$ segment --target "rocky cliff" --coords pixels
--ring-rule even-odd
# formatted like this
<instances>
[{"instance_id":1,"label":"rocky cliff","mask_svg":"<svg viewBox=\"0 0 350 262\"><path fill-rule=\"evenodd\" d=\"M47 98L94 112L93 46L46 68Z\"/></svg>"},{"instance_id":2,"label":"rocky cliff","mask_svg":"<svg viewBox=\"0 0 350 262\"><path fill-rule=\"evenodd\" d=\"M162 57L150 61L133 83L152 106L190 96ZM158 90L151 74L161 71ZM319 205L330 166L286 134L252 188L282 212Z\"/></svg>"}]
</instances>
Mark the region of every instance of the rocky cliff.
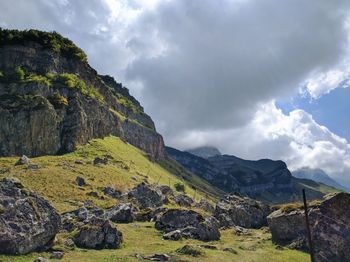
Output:
<instances>
[{"instance_id":1,"label":"rocky cliff","mask_svg":"<svg viewBox=\"0 0 350 262\"><path fill-rule=\"evenodd\" d=\"M268 159L264 159L256 161L245 160L231 155L218 155L206 158L199 157L188 152L183 152L170 147L166 147L167 154L190 171L206 180L211 184L228 193L237 192L247 195L254 198L273 203L280 203L300 200L301 196L301 188L305 187L310 188L310 198L320 198L324 195L322 185L310 180L293 178L284 161L275 161ZM332 189L327 187L326 189L332 192Z\"/></svg>"},{"instance_id":2,"label":"rocky cliff","mask_svg":"<svg viewBox=\"0 0 350 262\"><path fill-rule=\"evenodd\" d=\"M48 33L35 30L23 31L0 29L0 156L21 155L37 156L47 154L55 154L73 151L77 146L87 143L90 139L114 135L118 136L125 141L145 151L154 159L161 159L165 156L163 139L156 131L152 119L146 114L137 100L129 94L128 90L109 76L101 76L88 64L85 53L69 40L54 32Z\"/></svg>"}]
</instances>

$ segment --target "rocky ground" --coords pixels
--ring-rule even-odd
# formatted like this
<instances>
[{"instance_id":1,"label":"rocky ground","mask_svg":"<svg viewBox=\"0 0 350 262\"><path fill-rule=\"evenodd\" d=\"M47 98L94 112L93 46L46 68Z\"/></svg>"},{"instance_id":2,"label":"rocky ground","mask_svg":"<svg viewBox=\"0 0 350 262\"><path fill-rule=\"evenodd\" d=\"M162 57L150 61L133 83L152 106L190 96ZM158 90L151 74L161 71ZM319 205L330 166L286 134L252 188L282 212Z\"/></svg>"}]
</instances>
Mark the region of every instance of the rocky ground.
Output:
<instances>
[{"instance_id":1,"label":"rocky ground","mask_svg":"<svg viewBox=\"0 0 350 262\"><path fill-rule=\"evenodd\" d=\"M96 141L74 153L59 157L51 156L49 162L45 157L30 159L26 157L0 159L2 166L0 178L0 254L0 261L41 261L59 259L66 261L212 261L218 259L225 261L308 261L308 257L303 220L303 214L298 205L282 206L278 209L239 194L228 195L219 199L215 194L206 195L204 190L193 190L194 185L206 186L190 176L183 181L160 167L154 168L146 174L139 173L151 162L141 152L115 138L109 138L104 141ZM332 219L340 219L344 225L348 214L349 194L342 193L329 197L323 202L314 203L310 213L315 240L318 244L319 261L324 261L323 256L345 262L349 242L349 232L328 222ZM184 189L178 187L178 183L183 183ZM282 236L289 236L288 242ZM332 249L327 248L332 243Z\"/></svg>"}]
</instances>

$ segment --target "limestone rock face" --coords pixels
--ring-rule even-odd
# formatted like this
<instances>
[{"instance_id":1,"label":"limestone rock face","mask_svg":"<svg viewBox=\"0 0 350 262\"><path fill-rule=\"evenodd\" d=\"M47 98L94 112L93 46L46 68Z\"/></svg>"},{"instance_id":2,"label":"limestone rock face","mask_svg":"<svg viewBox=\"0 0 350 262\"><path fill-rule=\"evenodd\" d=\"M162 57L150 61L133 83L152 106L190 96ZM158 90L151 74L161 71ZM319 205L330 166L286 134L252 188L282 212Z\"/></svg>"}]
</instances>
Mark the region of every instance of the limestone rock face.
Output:
<instances>
[{"instance_id":1,"label":"limestone rock face","mask_svg":"<svg viewBox=\"0 0 350 262\"><path fill-rule=\"evenodd\" d=\"M81 227L78 232L74 237L73 241L77 246L82 248L99 249L110 249L119 248L123 241L123 237L121 232L114 227L109 220L105 220L96 218L94 218L87 224Z\"/></svg>"},{"instance_id":2,"label":"limestone rock face","mask_svg":"<svg viewBox=\"0 0 350 262\"><path fill-rule=\"evenodd\" d=\"M59 229L60 223L60 217L52 206L46 200L34 193L24 188L17 180L10 178L4 178L0 183L0 253L11 254L25 254L37 250L44 250L50 247L55 236Z\"/></svg>"},{"instance_id":3,"label":"limestone rock face","mask_svg":"<svg viewBox=\"0 0 350 262\"><path fill-rule=\"evenodd\" d=\"M145 113L137 100L129 94L128 90L109 76L101 76L85 61L48 48L33 40L29 40L21 44L0 44L0 70L3 75L10 75L18 67L22 68L27 75L34 74L45 78L48 74L52 75L69 74L77 77L85 83L87 87L91 87L100 94L102 101L75 88L70 88L64 84L58 85L53 84L49 87L44 81L18 80L0 78L0 156L24 155L33 156L70 152L78 146L86 143L93 138L100 138L110 135L118 136L123 140L145 151L154 159L160 159L165 156L163 139L156 131L152 119ZM57 101L57 97L64 100Z\"/></svg>"},{"instance_id":4,"label":"limestone rock face","mask_svg":"<svg viewBox=\"0 0 350 262\"><path fill-rule=\"evenodd\" d=\"M266 218L270 212L269 206L259 201L254 200L247 197L236 195L229 195L222 199L218 202L216 206L214 215L219 221L221 227L226 227L239 226L247 228L259 228L267 224Z\"/></svg>"},{"instance_id":5,"label":"limestone rock face","mask_svg":"<svg viewBox=\"0 0 350 262\"><path fill-rule=\"evenodd\" d=\"M192 238L201 240L206 241L219 240L220 238L219 225L217 220L213 217L207 217L205 218L200 214L192 210L170 209L158 217L154 226L159 230L166 232L165 238L168 239L178 240L182 237ZM174 231L176 231L171 234L168 233Z\"/></svg>"},{"instance_id":6,"label":"limestone rock face","mask_svg":"<svg viewBox=\"0 0 350 262\"><path fill-rule=\"evenodd\" d=\"M327 195L321 203L311 206L309 213L310 224L316 259L316 261L326 262L327 261L348 261L350 250L350 229L348 219L350 216L350 194L344 193ZM289 246L305 250L308 250L307 244L304 212L301 210L290 210L286 211L278 210L268 216L268 222L272 235L273 241L280 244L289 244Z\"/></svg>"}]
</instances>

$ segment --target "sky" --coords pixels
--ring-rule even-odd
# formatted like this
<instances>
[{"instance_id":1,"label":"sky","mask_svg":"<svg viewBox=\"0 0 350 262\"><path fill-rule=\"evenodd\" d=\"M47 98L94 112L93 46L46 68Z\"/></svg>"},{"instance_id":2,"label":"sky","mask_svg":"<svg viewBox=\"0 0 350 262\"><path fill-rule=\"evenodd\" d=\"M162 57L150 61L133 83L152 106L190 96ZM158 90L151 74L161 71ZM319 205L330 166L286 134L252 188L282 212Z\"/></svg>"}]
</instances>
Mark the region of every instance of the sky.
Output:
<instances>
[{"instance_id":1,"label":"sky","mask_svg":"<svg viewBox=\"0 0 350 262\"><path fill-rule=\"evenodd\" d=\"M348 118L350 111L349 94L350 64L349 48L350 32L350 1L344 0L193 0L18 0L10 1L0 0L0 26L5 28L54 30L71 39L88 54L89 62L100 74L109 74L124 84L141 103L154 121L158 130L164 137L166 144L183 150L204 145L217 146L222 152L248 159L272 158L285 160L291 170L306 167L322 169L340 182L350 186L350 125Z\"/></svg>"}]
</instances>

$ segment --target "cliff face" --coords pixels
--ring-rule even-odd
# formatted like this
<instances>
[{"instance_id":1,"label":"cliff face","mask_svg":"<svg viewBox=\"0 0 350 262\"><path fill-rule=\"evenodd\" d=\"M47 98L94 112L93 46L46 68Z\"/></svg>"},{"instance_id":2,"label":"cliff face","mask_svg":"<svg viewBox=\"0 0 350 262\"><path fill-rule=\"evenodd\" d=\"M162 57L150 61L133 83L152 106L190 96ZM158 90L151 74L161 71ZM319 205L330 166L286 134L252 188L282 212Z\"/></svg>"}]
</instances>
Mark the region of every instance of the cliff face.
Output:
<instances>
[{"instance_id":1,"label":"cliff face","mask_svg":"<svg viewBox=\"0 0 350 262\"><path fill-rule=\"evenodd\" d=\"M320 198L324 195L320 188L320 184L310 180L293 178L284 161L275 161L268 159L264 159L256 161L245 160L231 155L217 155L212 157L204 158L194 155L188 152L183 152L170 147L166 147L167 154L182 165L188 170L206 180L211 184L220 189L228 193L238 192L260 200L275 203L281 203L301 200L301 188L308 187L308 196L315 199Z\"/></svg>"},{"instance_id":2,"label":"cliff face","mask_svg":"<svg viewBox=\"0 0 350 262\"><path fill-rule=\"evenodd\" d=\"M0 92L0 156L20 155L25 154L31 156L69 152L93 138L99 138L110 135L115 135L120 137L125 141L145 151L154 159L161 159L165 156L163 139L156 131L152 119L145 113L137 100L129 94L128 90L109 76L101 76L80 56L62 47L65 43L59 41L68 41L68 45L74 44L58 35L36 31L31 34L14 31L18 38L14 40L8 36L12 31L0 29ZM44 43L55 39L54 48Z\"/></svg>"}]
</instances>

